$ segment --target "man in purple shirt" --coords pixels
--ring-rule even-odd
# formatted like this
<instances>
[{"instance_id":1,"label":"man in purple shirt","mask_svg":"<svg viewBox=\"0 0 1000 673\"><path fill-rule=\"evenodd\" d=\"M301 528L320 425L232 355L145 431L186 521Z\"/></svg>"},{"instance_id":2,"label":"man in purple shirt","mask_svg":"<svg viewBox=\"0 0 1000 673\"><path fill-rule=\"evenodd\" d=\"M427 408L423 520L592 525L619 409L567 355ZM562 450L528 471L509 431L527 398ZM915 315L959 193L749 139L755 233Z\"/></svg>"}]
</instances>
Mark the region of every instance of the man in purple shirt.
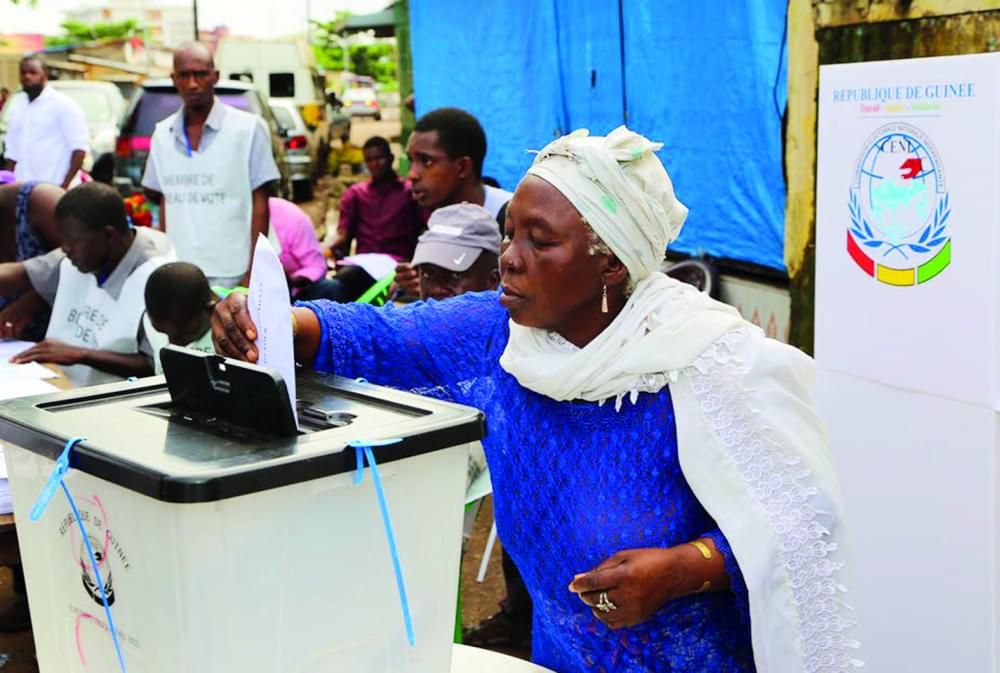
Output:
<instances>
[{"instance_id":1,"label":"man in purple shirt","mask_svg":"<svg viewBox=\"0 0 1000 673\"><path fill-rule=\"evenodd\" d=\"M390 255L398 261L409 260L412 256L420 233L424 227L426 218L414 199L409 184L401 179L392 168L393 157L387 140L375 135L363 145L364 162L372 179L352 186L341 197L338 235L331 247L334 257L338 259L348 254L352 241L356 241L356 253L381 253Z\"/></svg>"},{"instance_id":2,"label":"man in purple shirt","mask_svg":"<svg viewBox=\"0 0 1000 673\"><path fill-rule=\"evenodd\" d=\"M391 256L398 262L408 261L412 256L420 233L426 223L426 214L414 200L409 184L398 177L392 167L393 157L386 139L375 135L363 145L363 155L371 180L350 187L341 198L338 234L331 247L332 256L338 260L349 254L352 241L356 243L356 254L379 253ZM359 266L339 265L336 277L324 282L322 295L335 301L347 302L358 299L376 280Z\"/></svg>"}]
</instances>

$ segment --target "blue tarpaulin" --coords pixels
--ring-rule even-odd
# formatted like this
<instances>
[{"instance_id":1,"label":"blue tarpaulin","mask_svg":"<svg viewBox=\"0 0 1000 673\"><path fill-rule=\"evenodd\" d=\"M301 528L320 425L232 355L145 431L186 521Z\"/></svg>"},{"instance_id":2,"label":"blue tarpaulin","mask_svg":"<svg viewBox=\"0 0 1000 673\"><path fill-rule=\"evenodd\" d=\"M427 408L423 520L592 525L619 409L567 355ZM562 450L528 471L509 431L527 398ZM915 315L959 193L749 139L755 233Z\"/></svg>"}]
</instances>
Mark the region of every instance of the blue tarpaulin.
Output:
<instances>
[{"instance_id":1,"label":"blue tarpaulin","mask_svg":"<svg viewBox=\"0 0 1000 673\"><path fill-rule=\"evenodd\" d=\"M785 3L778 0L692 3L684 0L601 2L582 0L509 1L410 0L414 78L418 114L440 106L464 107L481 119L490 143L484 171L512 190L532 159L526 149L539 149L556 135L584 126L602 135L626 120L629 127L666 145L660 154L690 215L682 235L670 248L693 254L703 253L783 269L784 209L785 191L782 169L781 117L786 103L786 58L784 54Z\"/></svg>"},{"instance_id":2,"label":"blue tarpaulin","mask_svg":"<svg viewBox=\"0 0 1000 673\"><path fill-rule=\"evenodd\" d=\"M527 149L539 149L559 132L563 103L559 81L554 25L554 5L550 2L522 2L447 0L410 0L414 90L418 115L438 107L451 106L468 110L479 119L487 135L488 149L484 173L497 179L504 188L512 190L531 162Z\"/></svg>"}]
</instances>

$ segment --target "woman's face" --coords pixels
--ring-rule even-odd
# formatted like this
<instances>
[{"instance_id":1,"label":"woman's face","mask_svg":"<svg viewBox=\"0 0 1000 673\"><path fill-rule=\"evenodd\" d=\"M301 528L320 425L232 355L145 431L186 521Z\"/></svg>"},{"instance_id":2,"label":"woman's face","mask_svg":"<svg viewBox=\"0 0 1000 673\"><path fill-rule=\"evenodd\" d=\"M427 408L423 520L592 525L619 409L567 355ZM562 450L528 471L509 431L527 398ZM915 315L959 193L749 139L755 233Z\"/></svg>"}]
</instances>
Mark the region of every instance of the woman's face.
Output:
<instances>
[{"instance_id":1,"label":"woman's face","mask_svg":"<svg viewBox=\"0 0 1000 673\"><path fill-rule=\"evenodd\" d=\"M501 257L502 289L501 303L508 309L511 319L521 325L555 331L579 346L575 337L593 332L594 326L604 322L600 309L602 294L602 273L607 265L606 256L587 254L590 241L589 232L580 215L569 201L556 189L541 178L529 175L521 182L508 206L505 225L504 251Z\"/></svg>"}]
</instances>

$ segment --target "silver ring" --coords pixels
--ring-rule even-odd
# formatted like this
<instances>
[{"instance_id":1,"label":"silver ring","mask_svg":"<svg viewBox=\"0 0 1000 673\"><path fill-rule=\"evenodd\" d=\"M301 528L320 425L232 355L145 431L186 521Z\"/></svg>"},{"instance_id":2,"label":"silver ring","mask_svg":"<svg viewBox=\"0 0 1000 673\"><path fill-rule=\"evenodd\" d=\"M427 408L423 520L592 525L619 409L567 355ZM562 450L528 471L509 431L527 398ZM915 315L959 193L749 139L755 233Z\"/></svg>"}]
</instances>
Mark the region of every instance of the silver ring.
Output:
<instances>
[{"instance_id":1,"label":"silver ring","mask_svg":"<svg viewBox=\"0 0 1000 673\"><path fill-rule=\"evenodd\" d=\"M599 595L598 603L595 606L595 608L606 614L619 608L613 602L609 600L608 595L606 591L602 591Z\"/></svg>"}]
</instances>

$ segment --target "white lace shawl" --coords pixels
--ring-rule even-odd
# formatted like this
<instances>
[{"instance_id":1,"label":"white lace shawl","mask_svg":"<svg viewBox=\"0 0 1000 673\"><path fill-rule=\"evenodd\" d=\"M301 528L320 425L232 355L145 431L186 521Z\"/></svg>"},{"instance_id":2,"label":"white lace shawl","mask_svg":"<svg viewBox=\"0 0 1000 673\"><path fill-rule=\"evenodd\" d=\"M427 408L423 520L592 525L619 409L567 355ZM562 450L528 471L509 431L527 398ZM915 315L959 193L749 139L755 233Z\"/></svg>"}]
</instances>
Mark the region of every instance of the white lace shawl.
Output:
<instances>
[{"instance_id":1,"label":"white lace shawl","mask_svg":"<svg viewBox=\"0 0 1000 673\"><path fill-rule=\"evenodd\" d=\"M811 359L795 349L764 337L758 328L746 325L723 335L688 366L669 376L676 381L671 390L677 424L679 457L683 472L695 495L719 525L731 545L748 587L755 663L759 673L842 673L863 665L855 656L859 645L851 635L854 625L845 585L844 536L839 490L825 440L825 432L811 401L814 367Z\"/></svg>"}]
</instances>

